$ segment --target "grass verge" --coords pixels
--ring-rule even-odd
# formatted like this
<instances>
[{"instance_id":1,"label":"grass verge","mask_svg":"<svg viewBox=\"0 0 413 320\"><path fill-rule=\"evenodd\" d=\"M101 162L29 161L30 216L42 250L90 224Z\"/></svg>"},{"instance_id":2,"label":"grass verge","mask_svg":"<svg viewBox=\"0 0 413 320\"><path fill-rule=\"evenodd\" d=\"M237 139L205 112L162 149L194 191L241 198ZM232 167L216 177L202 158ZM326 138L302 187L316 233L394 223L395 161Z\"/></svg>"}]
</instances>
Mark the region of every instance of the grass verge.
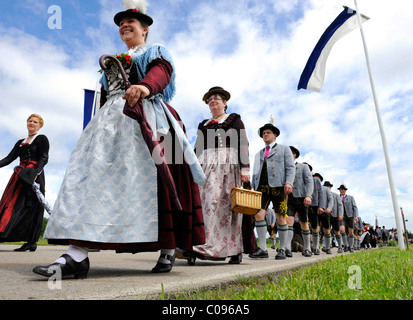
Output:
<instances>
[{"instance_id":1,"label":"grass verge","mask_svg":"<svg viewBox=\"0 0 413 320\"><path fill-rule=\"evenodd\" d=\"M329 259L299 270L291 271L276 275L270 275L260 278L240 278L233 284L226 286L220 286L213 289L203 289L192 292L181 292L171 296L163 296L162 299L177 300L413 300L413 250L401 251L397 248L386 247L381 249L361 251Z\"/></svg>"}]
</instances>

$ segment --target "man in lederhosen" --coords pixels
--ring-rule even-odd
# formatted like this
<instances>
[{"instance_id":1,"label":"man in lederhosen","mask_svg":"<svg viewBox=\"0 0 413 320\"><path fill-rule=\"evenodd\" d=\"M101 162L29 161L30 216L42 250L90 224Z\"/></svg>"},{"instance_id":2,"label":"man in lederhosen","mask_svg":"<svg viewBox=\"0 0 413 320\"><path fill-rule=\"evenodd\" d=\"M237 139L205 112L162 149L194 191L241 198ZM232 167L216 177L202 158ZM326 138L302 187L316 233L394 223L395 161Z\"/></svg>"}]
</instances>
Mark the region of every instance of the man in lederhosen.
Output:
<instances>
[{"instance_id":1,"label":"man in lederhosen","mask_svg":"<svg viewBox=\"0 0 413 320\"><path fill-rule=\"evenodd\" d=\"M312 202L309 208L308 213L309 218L310 226L312 232L311 251L316 255L320 255L319 246L319 216L325 211L326 205L326 199L321 183L321 179L317 178L318 175L322 176L316 172L313 176L314 190L312 196Z\"/></svg>"},{"instance_id":2,"label":"man in lederhosen","mask_svg":"<svg viewBox=\"0 0 413 320\"><path fill-rule=\"evenodd\" d=\"M259 129L259 135L267 146L256 154L253 173L252 185L255 190L262 192L262 198L261 209L255 217L256 221L256 226L259 242L259 248L255 253L248 255L252 258L268 258L268 253L266 247L266 236L267 228L265 220L265 214L270 202L272 202L274 211L277 216L280 244L278 252L275 259L286 259L285 248L287 244L288 232L288 225L286 220L287 214L287 203L288 195L292 193L292 189L295 173L295 167L292 152L288 146L276 144L276 138L280 135L280 130L272 123L268 123Z\"/></svg>"},{"instance_id":3,"label":"man in lederhosen","mask_svg":"<svg viewBox=\"0 0 413 320\"><path fill-rule=\"evenodd\" d=\"M286 253L286 257L292 257L291 248L291 242L294 235L294 218L297 212L300 223L304 246L302 254L307 257L311 257L310 242L310 231L308 221L308 208L311 204L311 198L314 187L313 178L309 166L306 164L295 162L295 166L296 170L292 193L288 198L288 208L287 212L288 216L287 220L288 226L288 237ZM295 161L300 155L300 153L297 146L290 146Z\"/></svg>"},{"instance_id":4,"label":"man in lederhosen","mask_svg":"<svg viewBox=\"0 0 413 320\"><path fill-rule=\"evenodd\" d=\"M338 189L340 192L340 196L343 204L344 212L343 224L341 227L341 234L345 233L345 230L348 229L348 247L343 250L353 252L354 250L353 246L354 244L354 223L358 221L358 208L355 201L354 197L346 194L347 189L343 183Z\"/></svg>"},{"instance_id":5,"label":"man in lederhosen","mask_svg":"<svg viewBox=\"0 0 413 320\"><path fill-rule=\"evenodd\" d=\"M337 241L338 245L338 249L337 253L342 253L342 240L340 232L340 226L343 220L343 205L340 197L339 194L335 193L336 192L331 192L331 193L333 197L333 206L331 212L330 218L331 226L335 234ZM329 181L325 181L324 186L330 188L330 192L333 186Z\"/></svg>"},{"instance_id":6,"label":"man in lederhosen","mask_svg":"<svg viewBox=\"0 0 413 320\"><path fill-rule=\"evenodd\" d=\"M325 209L323 213L319 217L320 224L324 230L322 230L324 237L324 243L322 251L328 253L326 254L331 254L331 214L333 207L334 201L331 190L327 186L323 185L322 188L325 198ZM322 183L323 179L321 175L318 176L318 177Z\"/></svg>"}]
</instances>

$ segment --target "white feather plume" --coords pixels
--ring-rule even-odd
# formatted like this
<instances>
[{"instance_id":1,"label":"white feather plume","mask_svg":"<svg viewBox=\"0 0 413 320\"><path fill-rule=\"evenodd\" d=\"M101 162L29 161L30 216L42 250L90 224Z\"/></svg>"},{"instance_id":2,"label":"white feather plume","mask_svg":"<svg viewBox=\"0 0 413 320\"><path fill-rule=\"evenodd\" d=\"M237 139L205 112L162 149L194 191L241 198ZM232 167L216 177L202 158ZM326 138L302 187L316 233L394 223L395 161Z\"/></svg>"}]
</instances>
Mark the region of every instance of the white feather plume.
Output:
<instances>
[{"instance_id":1,"label":"white feather plume","mask_svg":"<svg viewBox=\"0 0 413 320\"><path fill-rule=\"evenodd\" d=\"M146 13L146 10L148 6L148 4L146 0L123 0L123 8L124 6L125 10L132 9L137 9L139 12Z\"/></svg>"},{"instance_id":2,"label":"white feather plume","mask_svg":"<svg viewBox=\"0 0 413 320\"><path fill-rule=\"evenodd\" d=\"M275 121L275 118L271 113L270 120L270 122L274 127L276 123Z\"/></svg>"}]
</instances>

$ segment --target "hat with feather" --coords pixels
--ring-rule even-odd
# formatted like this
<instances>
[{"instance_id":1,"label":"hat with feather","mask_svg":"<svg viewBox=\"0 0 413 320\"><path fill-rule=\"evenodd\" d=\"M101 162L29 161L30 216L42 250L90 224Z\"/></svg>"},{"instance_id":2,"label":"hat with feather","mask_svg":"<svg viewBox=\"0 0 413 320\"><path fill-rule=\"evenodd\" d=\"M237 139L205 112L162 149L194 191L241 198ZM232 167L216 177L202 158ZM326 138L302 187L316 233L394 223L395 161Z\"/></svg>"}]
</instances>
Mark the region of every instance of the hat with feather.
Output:
<instances>
[{"instance_id":1,"label":"hat with feather","mask_svg":"<svg viewBox=\"0 0 413 320\"><path fill-rule=\"evenodd\" d=\"M273 131L274 135L275 133L277 137L280 135L280 131L275 125L275 119L273 115L271 115L270 118L270 122L266 124L258 130L258 133L261 138L262 138L264 129L265 130L269 130Z\"/></svg>"},{"instance_id":2,"label":"hat with feather","mask_svg":"<svg viewBox=\"0 0 413 320\"><path fill-rule=\"evenodd\" d=\"M149 26L153 24L153 19L145 13L148 6L148 3L144 0L123 0L123 6L125 10L120 12L116 14L114 18L114 22L119 26L121 21L126 17L130 17L135 18L140 21L147 24Z\"/></svg>"},{"instance_id":3,"label":"hat with feather","mask_svg":"<svg viewBox=\"0 0 413 320\"><path fill-rule=\"evenodd\" d=\"M344 182L343 181L339 188L337 188L338 190L343 189L344 190L348 190Z\"/></svg>"}]
</instances>

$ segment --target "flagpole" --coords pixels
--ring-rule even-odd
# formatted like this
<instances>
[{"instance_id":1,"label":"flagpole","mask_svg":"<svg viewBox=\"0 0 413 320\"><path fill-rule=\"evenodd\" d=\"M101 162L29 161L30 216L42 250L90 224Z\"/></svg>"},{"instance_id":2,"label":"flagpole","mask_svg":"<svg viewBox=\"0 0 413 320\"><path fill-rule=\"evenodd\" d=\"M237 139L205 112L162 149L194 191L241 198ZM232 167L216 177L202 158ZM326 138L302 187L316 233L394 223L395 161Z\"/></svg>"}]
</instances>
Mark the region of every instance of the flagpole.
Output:
<instances>
[{"instance_id":1,"label":"flagpole","mask_svg":"<svg viewBox=\"0 0 413 320\"><path fill-rule=\"evenodd\" d=\"M364 49L367 65L370 81L378 122L380 130L385 158L387 168L388 176L391 192L394 212L398 234L403 234L401 224L400 218L398 213L399 207L397 199L397 196L393 180L392 170L389 156L386 138L381 117L377 96L371 70L368 51L365 39L362 23L361 17L360 13L358 9L357 0L354 0L356 11L358 21L362 38ZM404 244L402 236L398 236L398 240L399 250L405 250Z\"/></svg>"}]
</instances>

